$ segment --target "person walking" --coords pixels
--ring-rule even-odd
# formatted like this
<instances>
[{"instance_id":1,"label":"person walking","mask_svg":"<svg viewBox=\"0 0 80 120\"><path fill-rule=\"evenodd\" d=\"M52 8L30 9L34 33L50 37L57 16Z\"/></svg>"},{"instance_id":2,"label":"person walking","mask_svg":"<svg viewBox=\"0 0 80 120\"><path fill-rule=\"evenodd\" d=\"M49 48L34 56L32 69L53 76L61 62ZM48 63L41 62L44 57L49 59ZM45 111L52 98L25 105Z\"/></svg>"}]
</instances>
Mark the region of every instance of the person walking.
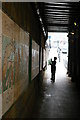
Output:
<instances>
[{"instance_id":1,"label":"person walking","mask_svg":"<svg viewBox=\"0 0 80 120\"><path fill-rule=\"evenodd\" d=\"M54 61L51 62L51 79L54 83L55 80L55 76L56 68L56 61L57 57L54 57Z\"/></svg>"}]
</instances>

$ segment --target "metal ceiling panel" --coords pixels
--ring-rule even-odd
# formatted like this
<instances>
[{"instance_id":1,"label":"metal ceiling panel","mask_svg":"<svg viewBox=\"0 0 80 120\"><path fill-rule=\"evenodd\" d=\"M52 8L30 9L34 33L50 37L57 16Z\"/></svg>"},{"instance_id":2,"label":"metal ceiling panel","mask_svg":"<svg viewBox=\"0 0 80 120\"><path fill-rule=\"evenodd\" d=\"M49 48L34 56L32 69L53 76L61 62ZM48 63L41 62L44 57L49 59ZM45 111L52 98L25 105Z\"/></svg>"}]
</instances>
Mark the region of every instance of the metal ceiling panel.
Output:
<instances>
[{"instance_id":1,"label":"metal ceiling panel","mask_svg":"<svg viewBox=\"0 0 80 120\"><path fill-rule=\"evenodd\" d=\"M42 3L38 3L38 6L42 20L44 24L48 31L48 32L52 31L51 32L55 31L54 32L58 31L56 32L62 32L60 31L64 32L68 32L68 31L70 27L70 25L71 27L73 23L79 21L80 17L80 2L40 2Z\"/></svg>"}]
</instances>

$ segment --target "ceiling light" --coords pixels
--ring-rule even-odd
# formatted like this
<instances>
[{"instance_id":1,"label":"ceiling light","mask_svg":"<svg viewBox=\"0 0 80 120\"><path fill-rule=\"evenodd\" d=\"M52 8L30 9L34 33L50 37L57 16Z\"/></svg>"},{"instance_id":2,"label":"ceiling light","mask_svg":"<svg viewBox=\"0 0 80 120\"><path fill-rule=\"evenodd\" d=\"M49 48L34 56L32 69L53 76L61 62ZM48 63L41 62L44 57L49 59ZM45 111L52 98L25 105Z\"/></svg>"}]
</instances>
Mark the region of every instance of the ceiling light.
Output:
<instances>
[{"instance_id":1,"label":"ceiling light","mask_svg":"<svg viewBox=\"0 0 80 120\"><path fill-rule=\"evenodd\" d=\"M74 35L74 32L70 33L73 35Z\"/></svg>"},{"instance_id":2,"label":"ceiling light","mask_svg":"<svg viewBox=\"0 0 80 120\"><path fill-rule=\"evenodd\" d=\"M77 25L75 21L74 23L75 27Z\"/></svg>"}]
</instances>

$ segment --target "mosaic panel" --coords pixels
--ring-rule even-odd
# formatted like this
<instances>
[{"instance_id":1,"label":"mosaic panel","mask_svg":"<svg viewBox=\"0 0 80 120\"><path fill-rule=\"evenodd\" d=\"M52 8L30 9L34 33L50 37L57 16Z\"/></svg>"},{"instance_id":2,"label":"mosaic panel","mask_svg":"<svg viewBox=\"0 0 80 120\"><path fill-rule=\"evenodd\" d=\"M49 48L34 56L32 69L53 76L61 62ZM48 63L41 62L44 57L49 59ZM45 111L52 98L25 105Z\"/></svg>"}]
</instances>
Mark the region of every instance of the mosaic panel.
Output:
<instances>
[{"instance_id":1,"label":"mosaic panel","mask_svg":"<svg viewBox=\"0 0 80 120\"><path fill-rule=\"evenodd\" d=\"M42 49L41 47L40 59L40 70L42 70Z\"/></svg>"},{"instance_id":2,"label":"mosaic panel","mask_svg":"<svg viewBox=\"0 0 80 120\"><path fill-rule=\"evenodd\" d=\"M33 39L32 41L32 78L30 79L34 79L35 76L36 78L36 76L39 72L39 46Z\"/></svg>"},{"instance_id":3,"label":"mosaic panel","mask_svg":"<svg viewBox=\"0 0 80 120\"><path fill-rule=\"evenodd\" d=\"M3 92L9 88L13 85L15 80L14 77L15 76L14 73L14 43L10 38L3 36L2 39L2 86Z\"/></svg>"},{"instance_id":4,"label":"mosaic panel","mask_svg":"<svg viewBox=\"0 0 80 120\"><path fill-rule=\"evenodd\" d=\"M29 64L28 66L29 60L28 62L29 56L29 34L21 29L18 25L11 20L7 15L3 13L3 22L2 27L3 25L2 33L3 31L2 40L2 83L0 81L0 84L2 84L2 90L3 93L2 100L3 98L2 103L2 114L4 114L11 106L20 95L25 89L28 85L28 68ZM1 49L1 45L0 47ZM0 64L1 66L1 62Z\"/></svg>"},{"instance_id":5,"label":"mosaic panel","mask_svg":"<svg viewBox=\"0 0 80 120\"><path fill-rule=\"evenodd\" d=\"M45 49L43 49L43 69L45 67L46 63L46 58Z\"/></svg>"},{"instance_id":6,"label":"mosaic panel","mask_svg":"<svg viewBox=\"0 0 80 120\"><path fill-rule=\"evenodd\" d=\"M4 35L10 37L8 38L13 38L14 28L14 22L4 13L2 13L2 31Z\"/></svg>"},{"instance_id":7,"label":"mosaic panel","mask_svg":"<svg viewBox=\"0 0 80 120\"><path fill-rule=\"evenodd\" d=\"M0 37L0 95L2 92L2 42Z\"/></svg>"},{"instance_id":8,"label":"mosaic panel","mask_svg":"<svg viewBox=\"0 0 80 120\"><path fill-rule=\"evenodd\" d=\"M2 116L2 13L0 9L0 120Z\"/></svg>"}]
</instances>

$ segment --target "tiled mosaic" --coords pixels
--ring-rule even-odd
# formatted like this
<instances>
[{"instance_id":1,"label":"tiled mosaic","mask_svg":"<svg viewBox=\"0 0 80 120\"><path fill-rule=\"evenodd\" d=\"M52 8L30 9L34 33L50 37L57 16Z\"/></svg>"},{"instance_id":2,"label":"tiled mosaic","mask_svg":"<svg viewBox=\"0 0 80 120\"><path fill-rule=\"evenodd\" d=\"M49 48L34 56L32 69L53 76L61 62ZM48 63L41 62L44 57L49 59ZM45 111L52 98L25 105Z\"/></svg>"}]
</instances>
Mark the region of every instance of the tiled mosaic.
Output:
<instances>
[{"instance_id":1,"label":"tiled mosaic","mask_svg":"<svg viewBox=\"0 0 80 120\"><path fill-rule=\"evenodd\" d=\"M28 73L29 51L29 34L24 31L15 23L5 14L3 13L2 31L3 35L2 33L2 91L1 90L0 88L0 93L2 92L3 96L2 97L2 114L4 114L11 106L24 90L28 85ZM1 81L0 84L1 86Z\"/></svg>"},{"instance_id":2,"label":"tiled mosaic","mask_svg":"<svg viewBox=\"0 0 80 120\"><path fill-rule=\"evenodd\" d=\"M39 72L39 46L33 39L32 42L32 79L36 78L35 77Z\"/></svg>"}]
</instances>

